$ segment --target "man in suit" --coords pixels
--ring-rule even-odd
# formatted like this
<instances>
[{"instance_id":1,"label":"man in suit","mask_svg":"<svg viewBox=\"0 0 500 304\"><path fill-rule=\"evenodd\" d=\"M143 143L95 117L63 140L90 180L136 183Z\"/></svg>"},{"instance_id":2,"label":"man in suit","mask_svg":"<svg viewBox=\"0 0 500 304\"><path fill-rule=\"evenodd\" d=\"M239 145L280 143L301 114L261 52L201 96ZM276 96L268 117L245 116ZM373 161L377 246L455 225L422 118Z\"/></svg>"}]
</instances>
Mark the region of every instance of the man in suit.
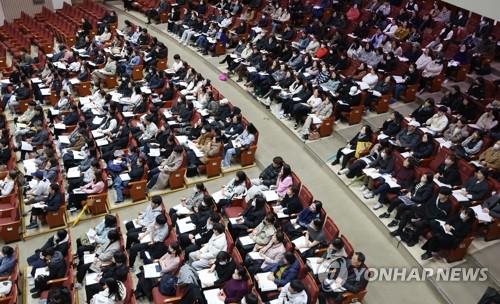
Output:
<instances>
[{"instance_id":1,"label":"man in suit","mask_svg":"<svg viewBox=\"0 0 500 304\"><path fill-rule=\"evenodd\" d=\"M50 187L48 196L46 200L40 202L40 207L33 207L31 210L30 224L25 228L29 229L33 229L38 228L37 217L43 215L47 214L49 212L53 212L59 210L63 200L60 190L60 185L56 183L52 183Z\"/></svg>"},{"instance_id":2,"label":"man in suit","mask_svg":"<svg viewBox=\"0 0 500 304\"><path fill-rule=\"evenodd\" d=\"M449 199L452 193L451 187L441 187L438 194L425 203L416 205L412 208L403 212L400 216L399 228L391 232L392 236L400 235L402 231L406 226L409 223L413 221L416 229L416 235L420 235L423 229L429 227L430 223L435 220L446 220L450 214L451 208L451 203Z\"/></svg>"}]
</instances>

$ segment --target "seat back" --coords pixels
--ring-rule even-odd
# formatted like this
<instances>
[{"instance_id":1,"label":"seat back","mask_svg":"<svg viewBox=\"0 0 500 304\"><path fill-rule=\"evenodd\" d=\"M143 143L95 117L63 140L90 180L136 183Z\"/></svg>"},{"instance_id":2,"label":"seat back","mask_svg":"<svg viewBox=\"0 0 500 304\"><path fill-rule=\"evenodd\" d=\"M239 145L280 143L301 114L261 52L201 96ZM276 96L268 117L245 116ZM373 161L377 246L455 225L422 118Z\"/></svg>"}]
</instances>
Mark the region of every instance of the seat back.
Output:
<instances>
[{"instance_id":1,"label":"seat back","mask_svg":"<svg viewBox=\"0 0 500 304\"><path fill-rule=\"evenodd\" d=\"M346 253L349 258L351 258L354 252L354 250L352 246L345 235L341 235L341 237L340 237L344 245L344 248Z\"/></svg>"},{"instance_id":2,"label":"seat back","mask_svg":"<svg viewBox=\"0 0 500 304\"><path fill-rule=\"evenodd\" d=\"M299 198L303 207L306 208L311 204L313 200L313 196L312 194L306 186L304 186L306 185L302 186L299 192Z\"/></svg>"},{"instance_id":3,"label":"seat back","mask_svg":"<svg viewBox=\"0 0 500 304\"><path fill-rule=\"evenodd\" d=\"M327 242L329 243L338 236L339 232L339 230L337 226L329 216L327 216L324 224L323 229Z\"/></svg>"},{"instance_id":4,"label":"seat back","mask_svg":"<svg viewBox=\"0 0 500 304\"><path fill-rule=\"evenodd\" d=\"M302 280L303 283L308 296L308 302L309 304L313 304L317 303L317 301L319 293L319 288L314 278L311 273L308 273Z\"/></svg>"}]
</instances>

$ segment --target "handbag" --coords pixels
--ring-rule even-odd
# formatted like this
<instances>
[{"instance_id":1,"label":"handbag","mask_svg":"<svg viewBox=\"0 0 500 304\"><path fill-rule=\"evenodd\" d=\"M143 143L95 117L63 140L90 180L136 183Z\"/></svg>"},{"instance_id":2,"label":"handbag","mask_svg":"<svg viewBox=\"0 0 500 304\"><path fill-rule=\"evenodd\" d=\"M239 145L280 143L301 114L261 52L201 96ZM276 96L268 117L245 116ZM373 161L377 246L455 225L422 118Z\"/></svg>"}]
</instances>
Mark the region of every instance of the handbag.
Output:
<instances>
[{"instance_id":1,"label":"handbag","mask_svg":"<svg viewBox=\"0 0 500 304\"><path fill-rule=\"evenodd\" d=\"M370 142L366 142L358 141L356 145L355 155L355 158L359 158L362 153L364 153L369 150L372 145L372 143Z\"/></svg>"}]
</instances>

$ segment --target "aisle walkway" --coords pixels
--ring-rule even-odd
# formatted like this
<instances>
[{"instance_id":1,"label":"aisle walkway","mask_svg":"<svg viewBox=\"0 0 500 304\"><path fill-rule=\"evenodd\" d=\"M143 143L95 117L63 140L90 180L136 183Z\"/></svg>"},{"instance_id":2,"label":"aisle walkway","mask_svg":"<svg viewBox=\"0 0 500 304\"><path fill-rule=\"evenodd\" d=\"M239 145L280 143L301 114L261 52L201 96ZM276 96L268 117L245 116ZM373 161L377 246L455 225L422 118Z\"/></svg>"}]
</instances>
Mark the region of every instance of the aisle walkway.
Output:
<instances>
[{"instance_id":1,"label":"aisle walkway","mask_svg":"<svg viewBox=\"0 0 500 304\"><path fill-rule=\"evenodd\" d=\"M293 169L301 178L315 196L315 198L323 201L327 212L339 226L341 232L347 236L356 250L365 252L367 259L367 263L370 267L399 266L411 267L417 265L404 249L397 249L389 235L381 233L380 222L373 222L366 209L356 203L356 199L348 189L332 177L328 168L311 155L309 148L296 138L291 136L285 128L277 123L270 117L271 113L255 103L252 97L235 85L232 81L224 82L217 80L218 72L203 58L189 49L182 47L166 34L159 35L166 25L148 27L149 31L167 44L169 51L169 61L177 53L198 71L211 80L215 87L236 106L240 107L247 118L256 125L260 133L257 155L258 162L265 165L271 160L273 156L280 155L291 164ZM369 291L365 303L443 303L442 297L438 294L430 282L391 283L381 282L372 282L369 286ZM119 16L120 26L125 19L129 19L135 23L139 23L138 16L144 25L144 18L136 12L126 13L120 9L120 5L112 2ZM213 62L215 58L206 58Z\"/></svg>"}]
</instances>

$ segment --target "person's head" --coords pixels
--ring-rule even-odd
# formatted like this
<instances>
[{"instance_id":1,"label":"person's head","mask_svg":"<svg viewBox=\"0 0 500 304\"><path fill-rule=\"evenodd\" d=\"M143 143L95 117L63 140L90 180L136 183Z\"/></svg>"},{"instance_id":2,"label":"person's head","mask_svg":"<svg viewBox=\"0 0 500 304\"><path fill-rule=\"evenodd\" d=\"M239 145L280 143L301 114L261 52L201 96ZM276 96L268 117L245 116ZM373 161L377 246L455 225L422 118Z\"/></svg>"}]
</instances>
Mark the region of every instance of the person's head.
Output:
<instances>
[{"instance_id":1,"label":"person's head","mask_svg":"<svg viewBox=\"0 0 500 304\"><path fill-rule=\"evenodd\" d=\"M114 299L120 301L122 300L122 297L120 293L120 288L118 282L115 278L111 277L109 278L108 278L104 281L105 287L106 288L108 289L108 298Z\"/></svg>"},{"instance_id":2,"label":"person's head","mask_svg":"<svg viewBox=\"0 0 500 304\"><path fill-rule=\"evenodd\" d=\"M64 240L67 236L68 234L66 230L62 229L61 229L57 231L54 237L56 240L60 241Z\"/></svg>"},{"instance_id":3,"label":"person's head","mask_svg":"<svg viewBox=\"0 0 500 304\"><path fill-rule=\"evenodd\" d=\"M416 163L416 160L414 158L410 157L409 158L405 158L403 161L403 167L411 169L413 168L415 163Z\"/></svg>"},{"instance_id":4,"label":"person's head","mask_svg":"<svg viewBox=\"0 0 500 304\"><path fill-rule=\"evenodd\" d=\"M151 201L151 205L153 209L154 209L162 205L163 201L162 203L162 197L160 195L156 195L152 197Z\"/></svg>"},{"instance_id":5,"label":"person's head","mask_svg":"<svg viewBox=\"0 0 500 304\"><path fill-rule=\"evenodd\" d=\"M427 174L422 174L420 178L420 182L423 184L429 184L433 182L433 174L431 173L425 173Z\"/></svg>"},{"instance_id":6,"label":"person's head","mask_svg":"<svg viewBox=\"0 0 500 304\"><path fill-rule=\"evenodd\" d=\"M438 197L440 202L446 202L452 193L452 192L451 188L444 186L443 186L439 188L439 192Z\"/></svg>"},{"instance_id":7,"label":"person's head","mask_svg":"<svg viewBox=\"0 0 500 304\"><path fill-rule=\"evenodd\" d=\"M182 249L179 243L175 241L176 242L172 242L168 247L167 250L170 255L179 256L182 254Z\"/></svg>"},{"instance_id":8,"label":"person's head","mask_svg":"<svg viewBox=\"0 0 500 304\"><path fill-rule=\"evenodd\" d=\"M296 185L292 185L287 189L287 193L289 197L291 197L297 195L298 195L299 189L300 188Z\"/></svg>"},{"instance_id":9,"label":"person's head","mask_svg":"<svg viewBox=\"0 0 500 304\"><path fill-rule=\"evenodd\" d=\"M500 151L500 140L497 140L493 146L493 149L496 151Z\"/></svg>"},{"instance_id":10,"label":"person's head","mask_svg":"<svg viewBox=\"0 0 500 304\"><path fill-rule=\"evenodd\" d=\"M487 178L488 176L488 169L487 167L483 167L479 169L478 169L475 174L476 178L481 181Z\"/></svg>"},{"instance_id":11,"label":"person's head","mask_svg":"<svg viewBox=\"0 0 500 304\"><path fill-rule=\"evenodd\" d=\"M13 170L10 170L8 175L10 179L15 180L17 176L17 171Z\"/></svg>"},{"instance_id":12,"label":"person's head","mask_svg":"<svg viewBox=\"0 0 500 304\"><path fill-rule=\"evenodd\" d=\"M110 230L107 235L108 239L110 242L111 243L116 242L114 241L119 241L120 236L119 235L119 234L116 229L112 229L114 230Z\"/></svg>"},{"instance_id":13,"label":"person's head","mask_svg":"<svg viewBox=\"0 0 500 304\"><path fill-rule=\"evenodd\" d=\"M296 279L291 281L289 286L288 290L291 294L295 294L300 293L305 289L305 287L302 281L298 279Z\"/></svg>"},{"instance_id":14,"label":"person's head","mask_svg":"<svg viewBox=\"0 0 500 304\"><path fill-rule=\"evenodd\" d=\"M392 152L391 148L387 147L383 149L381 153L381 157L384 159L387 159L392 153Z\"/></svg>"},{"instance_id":15,"label":"person's head","mask_svg":"<svg viewBox=\"0 0 500 304\"><path fill-rule=\"evenodd\" d=\"M120 251L118 251L114 253L113 258L114 262L119 265L124 264L127 262L127 257L124 252Z\"/></svg>"},{"instance_id":16,"label":"person's head","mask_svg":"<svg viewBox=\"0 0 500 304\"><path fill-rule=\"evenodd\" d=\"M432 135L428 133L424 133L422 136L421 141L423 143L428 143L432 141Z\"/></svg>"},{"instance_id":17,"label":"person's head","mask_svg":"<svg viewBox=\"0 0 500 304\"><path fill-rule=\"evenodd\" d=\"M444 162L446 167L447 166L450 166L456 163L456 157L454 155L450 154L445 158Z\"/></svg>"},{"instance_id":18,"label":"person's head","mask_svg":"<svg viewBox=\"0 0 500 304\"><path fill-rule=\"evenodd\" d=\"M70 291L67 287L63 286L54 286L49 289L48 292L47 300L47 304L62 304L69 303L71 302L71 298L72 296Z\"/></svg>"},{"instance_id":19,"label":"person's head","mask_svg":"<svg viewBox=\"0 0 500 304\"><path fill-rule=\"evenodd\" d=\"M264 225L274 225L276 222L276 218L274 214L272 213L268 213L265 217L263 221Z\"/></svg>"},{"instance_id":20,"label":"person's head","mask_svg":"<svg viewBox=\"0 0 500 304\"><path fill-rule=\"evenodd\" d=\"M314 213L319 213L321 211L322 207L322 202L318 200L315 200L309 207L311 211L316 212Z\"/></svg>"},{"instance_id":21,"label":"person's head","mask_svg":"<svg viewBox=\"0 0 500 304\"><path fill-rule=\"evenodd\" d=\"M265 208L266 203L266 199L261 195L256 195L254 199L255 206L255 210L260 210L264 208Z\"/></svg>"},{"instance_id":22,"label":"person's head","mask_svg":"<svg viewBox=\"0 0 500 304\"><path fill-rule=\"evenodd\" d=\"M240 184L246 181L247 177L246 173L243 171L238 171L235 176L235 182L236 180L238 184Z\"/></svg>"},{"instance_id":23,"label":"person's head","mask_svg":"<svg viewBox=\"0 0 500 304\"><path fill-rule=\"evenodd\" d=\"M220 251L216 256L216 263L220 265L225 265L230 262L231 258L231 255L225 251Z\"/></svg>"},{"instance_id":24,"label":"person's head","mask_svg":"<svg viewBox=\"0 0 500 304\"><path fill-rule=\"evenodd\" d=\"M311 222L310 227L311 228L316 231L320 231L321 230L323 225L323 221L320 219L315 219Z\"/></svg>"},{"instance_id":25,"label":"person's head","mask_svg":"<svg viewBox=\"0 0 500 304\"><path fill-rule=\"evenodd\" d=\"M292 252L288 251L287 251L284 256L284 260L286 263L286 264L290 265L294 263L296 261L296 257Z\"/></svg>"},{"instance_id":26,"label":"person's head","mask_svg":"<svg viewBox=\"0 0 500 304\"><path fill-rule=\"evenodd\" d=\"M155 221L156 226L160 226L159 227L163 226L167 223L167 219L166 219L165 215L161 214L156 216Z\"/></svg>"},{"instance_id":27,"label":"person's head","mask_svg":"<svg viewBox=\"0 0 500 304\"><path fill-rule=\"evenodd\" d=\"M291 172L291 167L287 164L283 165L283 166L281 170L281 178L282 180L287 177L290 176L291 176L292 170Z\"/></svg>"},{"instance_id":28,"label":"person's head","mask_svg":"<svg viewBox=\"0 0 500 304\"><path fill-rule=\"evenodd\" d=\"M49 190L50 194L54 195L54 194L59 192L60 190L60 185L56 183L52 183L50 186Z\"/></svg>"},{"instance_id":29,"label":"person's head","mask_svg":"<svg viewBox=\"0 0 500 304\"><path fill-rule=\"evenodd\" d=\"M223 234L225 230L225 226L221 223L218 222L213 224L213 230L214 234L218 235Z\"/></svg>"},{"instance_id":30,"label":"person's head","mask_svg":"<svg viewBox=\"0 0 500 304\"><path fill-rule=\"evenodd\" d=\"M475 217L475 213L473 209L469 207L465 209L463 209L460 213L460 219L464 222L468 222L474 219Z\"/></svg>"},{"instance_id":31,"label":"person's head","mask_svg":"<svg viewBox=\"0 0 500 304\"><path fill-rule=\"evenodd\" d=\"M339 237L335 237L329 245L330 248L333 249L338 252L344 248L344 244L341 238Z\"/></svg>"},{"instance_id":32,"label":"person's head","mask_svg":"<svg viewBox=\"0 0 500 304\"><path fill-rule=\"evenodd\" d=\"M258 299L256 295L252 293L250 293L246 295L241 299L241 304L258 304Z\"/></svg>"},{"instance_id":33,"label":"person's head","mask_svg":"<svg viewBox=\"0 0 500 304\"><path fill-rule=\"evenodd\" d=\"M273 158L272 165L274 168L278 168L282 167L284 162L282 157L281 156L277 156Z\"/></svg>"},{"instance_id":34,"label":"person's head","mask_svg":"<svg viewBox=\"0 0 500 304\"><path fill-rule=\"evenodd\" d=\"M173 150L176 154L181 155L184 150L182 146L180 145L176 145Z\"/></svg>"},{"instance_id":35,"label":"person's head","mask_svg":"<svg viewBox=\"0 0 500 304\"><path fill-rule=\"evenodd\" d=\"M359 267L364 264L365 260L365 255L361 252L355 252L352 257L351 260L352 266L356 268Z\"/></svg>"},{"instance_id":36,"label":"person's head","mask_svg":"<svg viewBox=\"0 0 500 304\"><path fill-rule=\"evenodd\" d=\"M42 255L46 261L50 261L50 260L54 254L55 253L55 249L52 247L47 248L42 250Z\"/></svg>"},{"instance_id":37,"label":"person's head","mask_svg":"<svg viewBox=\"0 0 500 304\"><path fill-rule=\"evenodd\" d=\"M237 265L234 272L232 276L233 279L237 280L246 281L248 278L248 273L245 268L245 267L241 265Z\"/></svg>"},{"instance_id":38,"label":"person's head","mask_svg":"<svg viewBox=\"0 0 500 304\"><path fill-rule=\"evenodd\" d=\"M14 249L10 246L3 246L1 252L2 256L7 257L11 257L14 253Z\"/></svg>"}]
</instances>

